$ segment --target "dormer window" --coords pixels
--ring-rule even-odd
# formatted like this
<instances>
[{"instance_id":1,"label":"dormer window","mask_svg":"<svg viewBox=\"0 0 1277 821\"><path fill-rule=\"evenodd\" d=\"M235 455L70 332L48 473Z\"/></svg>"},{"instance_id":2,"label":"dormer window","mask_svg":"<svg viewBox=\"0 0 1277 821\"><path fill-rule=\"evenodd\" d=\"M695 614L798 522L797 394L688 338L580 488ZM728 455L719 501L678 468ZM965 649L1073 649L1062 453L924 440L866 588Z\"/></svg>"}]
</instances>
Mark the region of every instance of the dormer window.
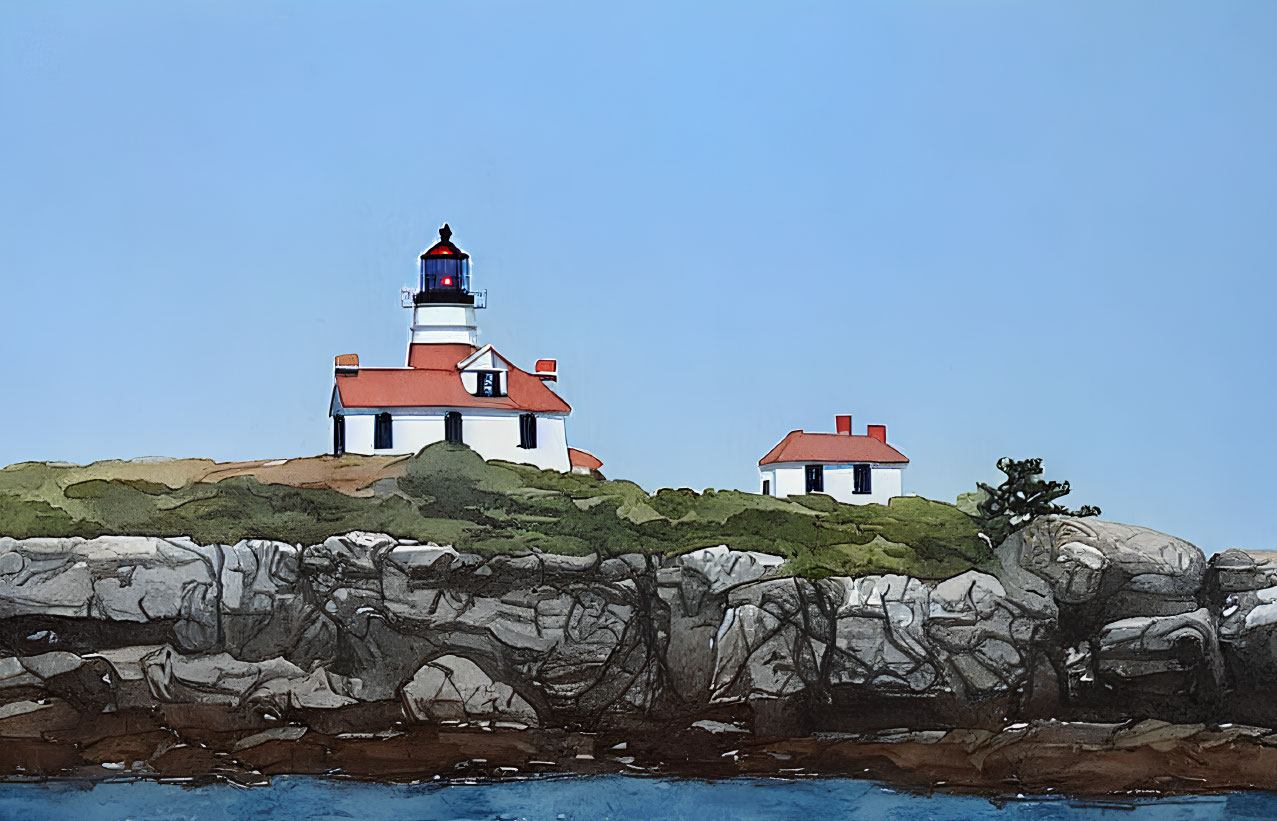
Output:
<instances>
[{"instance_id":1,"label":"dormer window","mask_svg":"<svg viewBox=\"0 0 1277 821\"><path fill-rule=\"evenodd\" d=\"M473 395L480 397L498 397L506 395L502 383L502 374L498 371L476 371L476 387Z\"/></svg>"}]
</instances>

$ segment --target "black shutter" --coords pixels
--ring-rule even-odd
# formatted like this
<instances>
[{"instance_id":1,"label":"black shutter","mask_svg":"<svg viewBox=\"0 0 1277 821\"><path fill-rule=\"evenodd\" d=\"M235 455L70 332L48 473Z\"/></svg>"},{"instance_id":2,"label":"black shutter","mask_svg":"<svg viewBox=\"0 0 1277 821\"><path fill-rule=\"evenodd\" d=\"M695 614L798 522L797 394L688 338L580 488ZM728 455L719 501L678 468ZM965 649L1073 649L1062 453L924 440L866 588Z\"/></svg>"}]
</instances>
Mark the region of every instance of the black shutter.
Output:
<instances>
[{"instance_id":1,"label":"black shutter","mask_svg":"<svg viewBox=\"0 0 1277 821\"><path fill-rule=\"evenodd\" d=\"M764 479L762 483L762 495L767 496L771 496L770 487L770 480Z\"/></svg>"},{"instance_id":2,"label":"black shutter","mask_svg":"<svg viewBox=\"0 0 1277 821\"><path fill-rule=\"evenodd\" d=\"M375 418L374 439L374 449L388 449L393 447L392 418L390 414L385 412L377 414Z\"/></svg>"},{"instance_id":3,"label":"black shutter","mask_svg":"<svg viewBox=\"0 0 1277 821\"><path fill-rule=\"evenodd\" d=\"M461 414L457 412L447 412L444 418L445 440L454 443L462 443L462 421Z\"/></svg>"},{"instance_id":4,"label":"black shutter","mask_svg":"<svg viewBox=\"0 0 1277 821\"><path fill-rule=\"evenodd\" d=\"M529 449L535 449L537 446L537 422L534 414L529 413L521 415L519 419L520 425L520 448Z\"/></svg>"},{"instance_id":5,"label":"black shutter","mask_svg":"<svg viewBox=\"0 0 1277 821\"><path fill-rule=\"evenodd\" d=\"M343 415L335 415L334 420L333 437L334 435L333 445L334 455L339 456L343 455L345 451L345 424Z\"/></svg>"}]
</instances>

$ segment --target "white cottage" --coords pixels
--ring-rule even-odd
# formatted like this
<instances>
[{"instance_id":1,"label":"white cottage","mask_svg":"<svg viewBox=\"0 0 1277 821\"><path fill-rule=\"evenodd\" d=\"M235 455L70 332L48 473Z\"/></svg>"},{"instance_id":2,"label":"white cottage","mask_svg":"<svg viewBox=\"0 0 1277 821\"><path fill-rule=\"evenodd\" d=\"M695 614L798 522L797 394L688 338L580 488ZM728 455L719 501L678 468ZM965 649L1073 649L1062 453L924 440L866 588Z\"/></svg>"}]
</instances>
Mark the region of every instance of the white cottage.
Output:
<instances>
[{"instance_id":1,"label":"white cottage","mask_svg":"<svg viewBox=\"0 0 1277 821\"><path fill-rule=\"evenodd\" d=\"M589 453L567 446L566 421L572 409L556 392L557 362L551 359L538 360L534 372L523 371L489 345L479 346L475 309L485 307L486 291L471 291L469 256L450 241L452 231L445 223L438 242L419 256L419 288L404 290L403 305L413 310L406 367L363 368L354 353L336 357L330 410L333 454L409 454L437 441L465 443L486 459L498 459L562 471L597 472L603 463Z\"/></svg>"},{"instance_id":2,"label":"white cottage","mask_svg":"<svg viewBox=\"0 0 1277 821\"><path fill-rule=\"evenodd\" d=\"M841 502L853 504L887 503L890 498L902 495L902 473L910 461L886 441L886 426L869 424L864 435L851 434L851 415L836 416L836 433L810 433L800 430L792 431L759 461L761 494L780 497L823 492Z\"/></svg>"}]
</instances>

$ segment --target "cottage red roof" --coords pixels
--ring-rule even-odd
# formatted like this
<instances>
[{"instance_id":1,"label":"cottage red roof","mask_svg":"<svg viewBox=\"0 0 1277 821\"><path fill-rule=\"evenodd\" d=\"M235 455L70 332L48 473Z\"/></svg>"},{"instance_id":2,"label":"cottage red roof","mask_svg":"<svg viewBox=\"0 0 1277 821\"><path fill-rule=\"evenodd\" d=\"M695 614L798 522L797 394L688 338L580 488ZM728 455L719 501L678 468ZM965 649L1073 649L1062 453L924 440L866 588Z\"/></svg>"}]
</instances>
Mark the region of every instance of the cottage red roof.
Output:
<instances>
[{"instance_id":1,"label":"cottage red roof","mask_svg":"<svg viewBox=\"0 0 1277 821\"><path fill-rule=\"evenodd\" d=\"M591 470L598 470L603 465L602 461L590 453L581 449L569 446L568 451L571 466L585 468Z\"/></svg>"},{"instance_id":2,"label":"cottage red roof","mask_svg":"<svg viewBox=\"0 0 1277 821\"><path fill-rule=\"evenodd\" d=\"M572 408L538 377L510 365L507 374L506 396L496 397L476 397L465 390L457 365L477 350L467 344L415 344L410 346L408 368L362 368L355 375L336 377L336 389L342 406L346 408L397 407L439 407L482 408L554 413L568 413Z\"/></svg>"},{"instance_id":3,"label":"cottage red roof","mask_svg":"<svg viewBox=\"0 0 1277 821\"><path fill-rule=\"evenodd\" d=\"M808 433L798 430L791 432L759 461L759 465L785 462L828 463L840 464L863 462L907 464L909 460L893 447L874 437L863 435L820 433Z\"/></svg>"}]
</instances>

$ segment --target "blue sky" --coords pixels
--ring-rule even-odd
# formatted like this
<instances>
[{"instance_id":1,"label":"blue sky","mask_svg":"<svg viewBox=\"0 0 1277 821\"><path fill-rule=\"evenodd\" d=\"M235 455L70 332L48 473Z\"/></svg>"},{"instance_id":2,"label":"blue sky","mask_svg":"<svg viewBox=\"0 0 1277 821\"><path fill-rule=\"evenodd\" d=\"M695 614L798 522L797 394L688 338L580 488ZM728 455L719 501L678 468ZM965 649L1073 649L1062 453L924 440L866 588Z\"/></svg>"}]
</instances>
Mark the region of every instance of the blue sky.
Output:
<instances>
[{"instance_id":1,"label":"blue sky","mask_svg":"<svg viewBox=\"0 0 1277 821\"><path fill-rule=\"evenodd\" d=\"M1267 513L1277 492L1273 373L1277 181L1277 50L1271 48L1277 5L1267 2L968 2L755 4L355 3L9 3L0 8L0 237L6 401L0 404L0 463L161 455L242 459L309 455L325 450L332 355L357 351L366 364L401 364L408 320L397 296L441 222L450 221L492 306L480 316L485 339L522 364L557 356L573 414L569 439L603 457L607 474L647 486L756 487L756 460L790 429L831 430L836 412L888 426L889 438L911 458L905 489L943 500L997 477L998 456L1043 456L1051 475L1072 480L1074 504L1097 503L1108 517L1184 535L1205 549L1274 547Z\"/></svg>"}]
</instances>

